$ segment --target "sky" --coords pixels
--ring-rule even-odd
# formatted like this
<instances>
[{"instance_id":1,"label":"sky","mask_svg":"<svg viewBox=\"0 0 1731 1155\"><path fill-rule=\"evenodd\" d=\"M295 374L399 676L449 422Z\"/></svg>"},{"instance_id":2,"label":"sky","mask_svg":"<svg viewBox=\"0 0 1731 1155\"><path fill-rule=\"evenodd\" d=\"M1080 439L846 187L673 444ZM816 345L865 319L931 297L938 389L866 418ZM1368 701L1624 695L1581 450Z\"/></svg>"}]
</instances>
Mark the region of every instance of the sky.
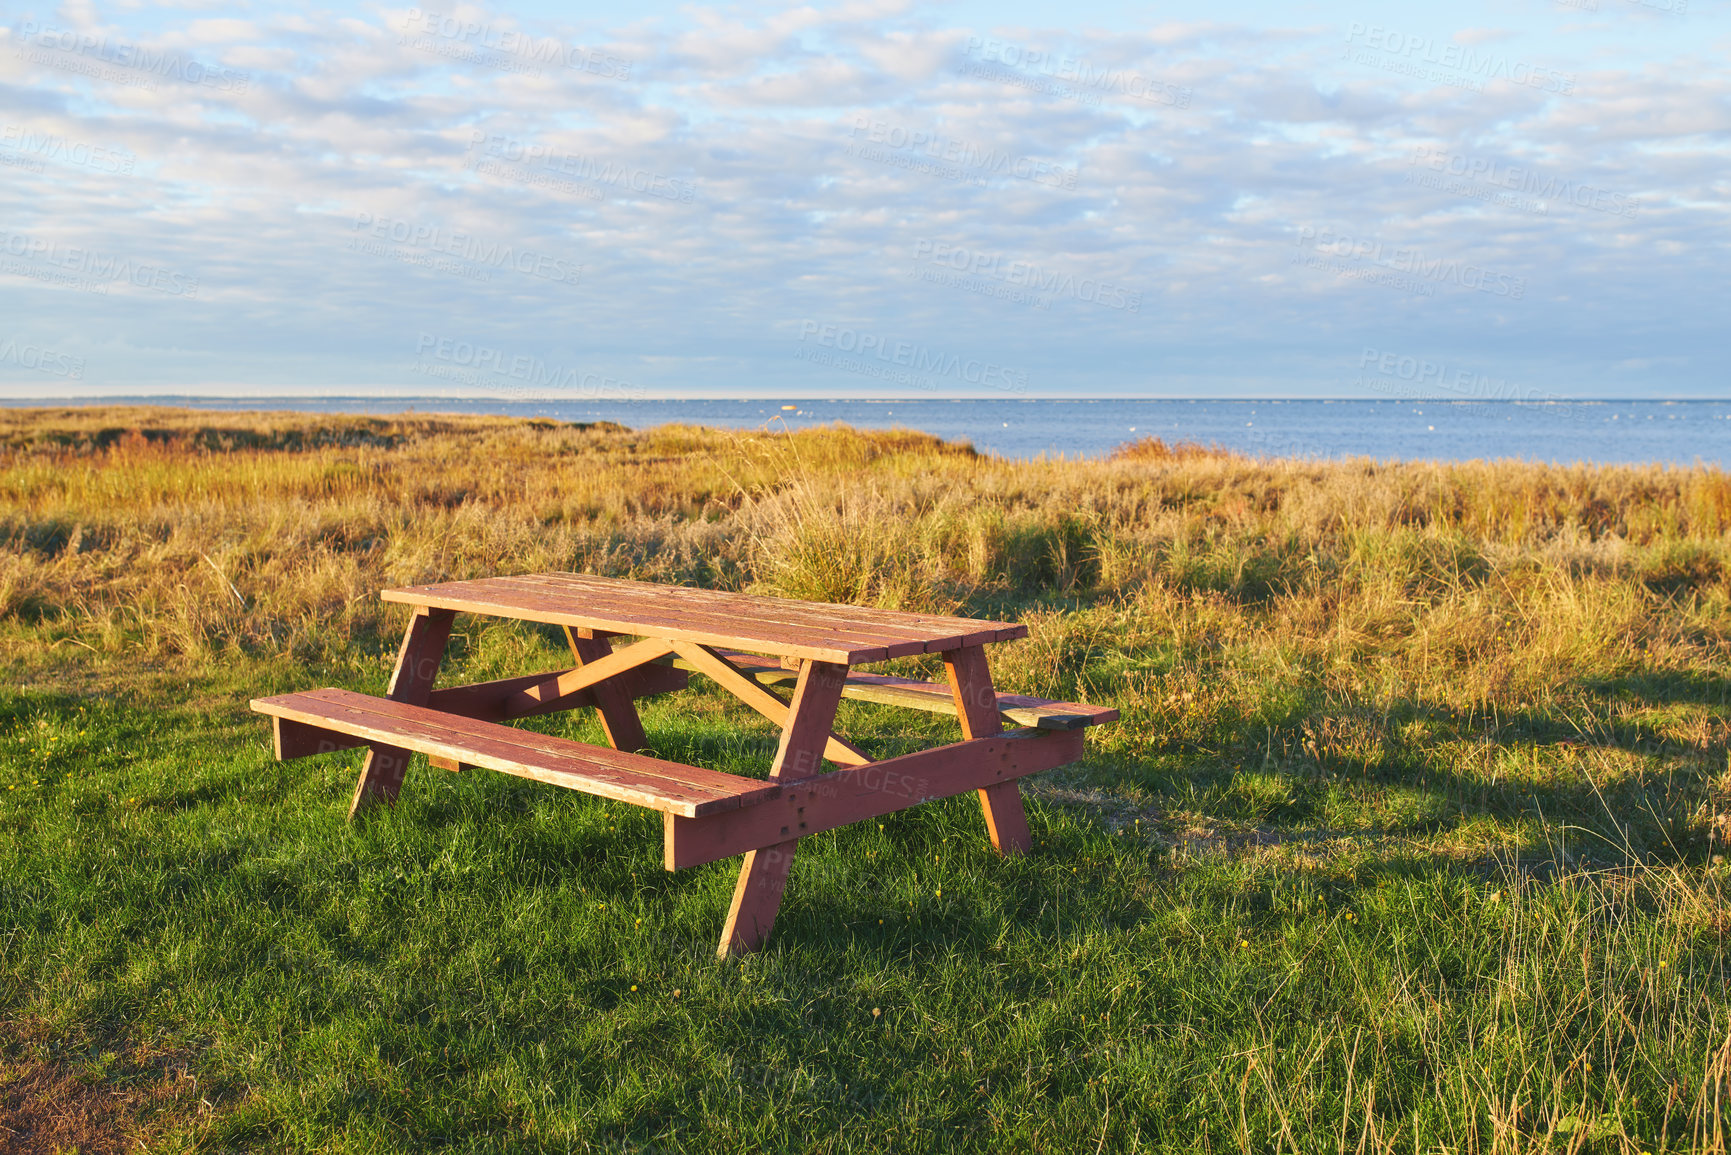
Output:
<instances>
[{"instance_id":1,"label":"sky","mask_svg":"<svg viewBox=\"0 0 1731 1155\"><path fill-rule=\"evenodd\" d=\"M701 7L682 3L459 5L425 7L131 4L0 5L0 400L138 396L467 396L506 400L692 397L1387 397L1392 388L1456 397L1724 398L1731 131L1731 11L1725 0L1509 0L1455 3L878 2Z\"/></svg>"}]
</instances>

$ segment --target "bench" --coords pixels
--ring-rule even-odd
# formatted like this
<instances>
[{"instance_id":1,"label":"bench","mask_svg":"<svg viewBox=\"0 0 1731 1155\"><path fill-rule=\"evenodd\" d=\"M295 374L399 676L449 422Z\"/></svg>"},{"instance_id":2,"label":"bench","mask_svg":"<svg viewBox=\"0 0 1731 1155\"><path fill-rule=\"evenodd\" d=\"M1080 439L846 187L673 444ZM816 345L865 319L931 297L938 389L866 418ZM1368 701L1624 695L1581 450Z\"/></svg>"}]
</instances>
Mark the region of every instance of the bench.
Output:
<instances>
[{"instance_id":1,"label":"bench","mask_svg":"<svg viewBox=\"0 0 1731 1155\"><path fill-rule=\"evenodd\" d=\"M336 688L329 688L251 700L251 709L272 717L277 758L289 760L363 746L401 758L414 751L447 768L486 768L656 810L664 814L665 866L670 871L738 855L763 844L813 834L929 801L1002 785L1074 760L1081 752L1080 731L1026 728L821 774L767 782L519 729L511 726Z\"/></svg>"},{"instance_id":2,"label":"bench","mask_svg":"<svg viewBox=\"0 0 1731 1155\"><path fill-rule=\"evenodd\" d=\"M958 714L950 685L885 675L850 672L845 679L842 697L952 716ZM996 697L998 712L1007 724L1059 731L1077 730L1118 720L1121 714L1117 709L997 692ZM786 668L778 660L730 650L715 650L716 654L763 686L796 684L798 671ZM691 672L709 672L686 658L675 658L672 665Z\"/></svg>"},{"instance_id":3,"label":"bench","mask_svg":"<svg viewBox=\"0 0 1731 1155\"><path fill-rule=\"evenodd\" d=\"M294 758L366 744L416 752L455 763L495 770L689 818L703 817L774 798L782 791L779 785L542 734L341 689L323 689L252 700L252 709L273 717L278 758Z\"/></svg>"}]
</instances>

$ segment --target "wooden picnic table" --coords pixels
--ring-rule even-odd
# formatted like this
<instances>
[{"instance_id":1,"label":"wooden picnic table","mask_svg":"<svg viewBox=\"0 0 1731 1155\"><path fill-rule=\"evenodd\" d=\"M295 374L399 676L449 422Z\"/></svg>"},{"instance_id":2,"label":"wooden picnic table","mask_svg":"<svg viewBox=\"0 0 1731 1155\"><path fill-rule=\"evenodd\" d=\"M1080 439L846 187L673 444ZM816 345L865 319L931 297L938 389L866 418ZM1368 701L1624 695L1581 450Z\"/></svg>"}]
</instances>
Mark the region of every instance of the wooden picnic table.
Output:
<instances>
[{"instance_id":1,"label":"wooden picnic table","mask_svg":"<svg viewBox=\"0 0 1731 1155\"><path fill-rule=\"evenodd\" d=\"M1021 853L1031 845L1017 779L1078 760L1086 727L1117 719L1117 710L995 692L984 646L1027 636L1020 624L824 604L564 573L543 573L387 589L382 599L413 607L386 698L329 688L254 700L252 708L273 718L276 757L285 759L368 746L349 816L396 799L412 752L445 769L489 768L655 809L662 813L667 870L745 855L718 951L723 958L761 946L774 923L798 838L977 789L991 842L1001 854ZM635 700L686 688L691 673L701 673L782 728L766 781L651 757ZM561 626L575 662L570 668L444 689L433 688L455 617L459 611ZM962 741L876 761L832 729L842 696L957 716ZM505 724L514 719L583 707L597 708L611 749L541 734ZM942 655L947 683L854 672L852 667L926 652Z\"/></svg>"}]
</instances>

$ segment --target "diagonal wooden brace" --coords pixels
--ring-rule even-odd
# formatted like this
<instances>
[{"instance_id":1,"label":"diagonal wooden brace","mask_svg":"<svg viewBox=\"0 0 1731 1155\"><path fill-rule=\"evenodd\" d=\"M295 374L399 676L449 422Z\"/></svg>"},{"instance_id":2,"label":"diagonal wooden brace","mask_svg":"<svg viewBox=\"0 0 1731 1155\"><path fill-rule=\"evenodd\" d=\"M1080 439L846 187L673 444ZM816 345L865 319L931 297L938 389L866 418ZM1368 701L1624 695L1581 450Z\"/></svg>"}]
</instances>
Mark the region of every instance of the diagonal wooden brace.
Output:
<instances>
[{"instance_id":1,"label":"diagonal wooden brace","mask_svg":"<svg viewBox=\"0 0 1731 1155\"><path fill-rule=\"evenodd\" d=\"M789 705L711 647L696 643L676 641L671 644L674 651L696 670L710 677L740 700L777 725L786 725L789 711ZM823 757L839 766L856 766L868 764L872 759L852 744L831 733L826 739Z\"/></svg>"},{"instance_id":2,"label":"diagonal wooden brace","mask_svg":"<svg viewBox=\"0 0 1731 1155\"><path fill-rule=\"evenodd\" d=\"M508 713L515 715L546 708L554 703L672 652L673 644L662 640L650 639L614 650L598 639L573 639L579 644L585 641L598 642L599 654L577 653L582 664L519 692L506 700L505 708Z\"/></svg>"}]
</instances>

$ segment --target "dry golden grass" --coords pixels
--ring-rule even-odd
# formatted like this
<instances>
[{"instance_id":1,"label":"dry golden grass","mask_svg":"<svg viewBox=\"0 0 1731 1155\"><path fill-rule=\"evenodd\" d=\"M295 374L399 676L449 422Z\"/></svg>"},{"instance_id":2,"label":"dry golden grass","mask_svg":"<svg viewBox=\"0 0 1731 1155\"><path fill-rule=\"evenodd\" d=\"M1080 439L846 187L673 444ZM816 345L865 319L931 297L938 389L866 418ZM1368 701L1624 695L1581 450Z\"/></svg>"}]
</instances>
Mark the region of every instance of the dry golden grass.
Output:
<instances>
[{"instance_id":1,"label":"dry golden grass","mask_svg":"<svg viewBox=\"0 0 1731 1155\"><path fill-rule=\"evenodd\" d=\"M1730 582L1731 477L1712 469L1551 467L1501 462L1446 465L1307 464L1139 444L1107 461L1005 462L915 434L826 429L787 435L665 427L640 433L499 418L434 417L364 418L100 409L1 413L0 616L54 624L89 646L205 654L228 645L291 650L312 638L379 628L378 587L512 570L566 569L892 605L976 605L1044 598L1112 599L1177 631L1257 628L1269 641L1319 654L1396 656L1408 676L1470 672L1479 701L1640 651L1686 657L1723 644L1722 613Z\"/></svg>"},{"instance_id":2,"label":"dry golden grass","mask_svg":"<svg viewBox=\"0 0 1731 1155\"><path fill-rule=\"evenodd\" d=\"M84 670L306 669L330 662L382 676L402 618L376 598L382 586L551 569L1022 619L1032 635L993 654L1001 687L1118 705L1124 720L1092 737L1090 765L1030 785L1044 803L1079 810L1110 845L1154 845L1151 861L1126 851L1125 886L1101 891L1148 907L1133 949L1095 944L1114 999L1140 981L1143 953L1180 967L1197 945L1196 990L1240 948L1276 952L1318 999L1360 1000L1313 1021L1284 982L1266 996L1290 1003L1281 1021L1162 1025L1224 1055L1191 1089L1243 1124L1217 1141L1253 1150L1320 1133L1356 1150L1407 1149L1399 1128L1433 1103L1456 1150L1641 1150L1642 1134L1668 1135L1666 1149L1722 1150L1731 1057L1721 961L1731 919L1720 856L1731 829L1731 476L1706 468L1279 461L1144 441L1102 460L1006 462L912 432L648 430L448 415L370 418L99 409L0 413L0 653L15 669L67 685Z\"/></svg>"}]
</instances>

